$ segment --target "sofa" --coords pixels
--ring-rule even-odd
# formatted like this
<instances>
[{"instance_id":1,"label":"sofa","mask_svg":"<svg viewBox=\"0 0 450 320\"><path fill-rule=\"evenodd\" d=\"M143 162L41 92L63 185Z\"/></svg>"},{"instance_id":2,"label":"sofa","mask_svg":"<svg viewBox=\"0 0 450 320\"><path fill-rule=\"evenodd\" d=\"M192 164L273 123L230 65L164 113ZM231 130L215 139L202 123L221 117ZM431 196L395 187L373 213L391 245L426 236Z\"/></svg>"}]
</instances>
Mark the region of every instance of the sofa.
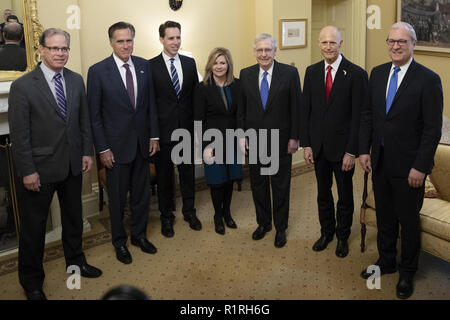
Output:
<instances>
[{"instance_id":1,"label":"sofa","mask_svg":"<svg viewBox=\"0 0 450 320\"><path fill-rule=\"evenodd\" d=\"M421 245L423 250L435 256L450 262L450 144L443 144L442 139L436 151L435 160L435 165L432 172L427 179L425 187L425 199L420 213L421 229ZM365 172L364 183L363 198L360 215L361 229L361 252L364 252L365 248L366 225L376 227L375 203L372 188L372 183L368 183L369 179L369 175Z\"/></svg>"}]
</instances>

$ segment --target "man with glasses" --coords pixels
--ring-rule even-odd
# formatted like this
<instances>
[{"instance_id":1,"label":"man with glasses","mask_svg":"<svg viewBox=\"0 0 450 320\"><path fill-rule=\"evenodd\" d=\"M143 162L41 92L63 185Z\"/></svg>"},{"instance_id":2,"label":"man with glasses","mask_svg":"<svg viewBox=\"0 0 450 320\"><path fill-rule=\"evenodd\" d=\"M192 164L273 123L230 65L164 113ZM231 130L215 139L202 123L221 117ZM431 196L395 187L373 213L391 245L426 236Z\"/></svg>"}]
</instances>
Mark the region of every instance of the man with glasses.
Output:
<instances>
[{"instance_id":1,"label":"man with glasses","mask_svg":"<svg viewBox=\"0 0 450 320\"><path fill-rule=\"evenodd\" d=\"M340 52L343 42L340 31L335 26L327 26L321 30L318 42L324 60L308 67L305 75L301 121L301 145L304 149L304 157L307 164L314 165L317 180L318 194L317 198L321 235L312 247L314 251L323 251L336 233L337 240L336 255L342 259L348 255L348 239L350 235L353 217L354 205L352 180L354 172L355 159L358 155L358 142L360 115L368 80L367 74L363 69L347 60ZM332 193L333 173L336 180L339 199L337 203L336 210Z\"/></svg>"},{"instance_id":2,"label":"man with glasses","mask_svg":"<svg viewBox=\"0 0 450 320\"><path fill-rule=\"evenodd\" d=\"M372 171L372 177L378 230L377 239L379 258L375 264L380 268L380 275L397 272L397 252L396 245L399 233L399 224L401 228L401 259L398 266L399 280L396 289L397 298L408 299L413 294L413 279L418 267L420 248L420 222L419 213L423 203L425 177L432 171L435 152L441 136L443 103L443 95L440 77L432 71L416 62L413 58L414 49L417 39L416 34L412 26L404 22L399 22L392 26L387 40L388 50L391 62L375 67L371 74L367 95L361 116L360 137L359 149L361 166L367 172ZM364 269L360 275L367 280L372 274Z\"/></svg>"},{"instance_id":3,"label":"man with glasses","mask_svg":"<svg viewBox=\"0 0 450 320\"><path fill-rule=\"evenodd\" d=\"M45 300L46 296L42 290L45 275L42 264L44 251L47 219L53 195L57 192L61 210L62 234L62 242L67 266L78 266L81 276L95 278L102 274L101 270L87 264L82 248L82 239L83 227L81 193L82 187L82 174L88 172L92 167L93 161L92 157L93 153L89 115L84 83L80 75L64 68L69 58L70 34L59 29L48 29L41 35L39 48L42 61L33 71L13 82L9 96L9 111L8 115L15 169L20 180L17 184L20 215L19 264L19 279L29 300Z\"/></svg>"}]
</instances>

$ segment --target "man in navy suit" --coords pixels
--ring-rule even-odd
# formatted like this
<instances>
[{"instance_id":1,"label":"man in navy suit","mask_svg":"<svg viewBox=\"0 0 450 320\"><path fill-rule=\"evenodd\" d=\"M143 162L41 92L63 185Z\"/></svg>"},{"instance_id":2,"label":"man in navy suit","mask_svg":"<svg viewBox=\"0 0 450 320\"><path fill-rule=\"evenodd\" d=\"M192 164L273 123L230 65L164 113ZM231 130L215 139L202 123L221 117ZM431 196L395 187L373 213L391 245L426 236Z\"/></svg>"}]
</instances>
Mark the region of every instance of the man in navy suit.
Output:
<instances>
[{"instance_id":1,"label":"man in navy suit","mask_svg":"<svg viewBox=\"0 0 450 320\"><path fill-rule=\"evenodd\" d=\"M178 54L181 44L181 26L178 22L168 21L159 27L160 42L163 46L163 52L150 60L150 64L155 85L155 90L158 113L161 151L156 155L157 186L159 209L161 213L161 232L166 237L174 237L174 231L173 226L175 218L173 213L174 183L174 165L170 155L177 142L171 142L172 133L177 129L184 129L189 131L192 138L194 129L193 110L194 89L198 82L198 78L196 66L194 59ZM184 218L193 230L201 230L201 223L197 217L194 204L195 196L195 168L193 162L193 147L191 153L191 163L182 163L177 166L178 170L183 204L182 211Z\"/></svg>"},{"instance_id":2,"label":"man in navy suit","mask_svg":"<svg viewBox=\"0 0 450 320\"><path fill-rule=\"evenodd\" d=\"M88 100L90 109L92 129L96 152L100 154L100 161L106 168L106 176L112 234L112 243L115 248L117 259L127 265L133 261L126 245L127 237L123 224L123 218L128 190L130 193L131 225L131 244L138 246L146 253L156 253L156 249L146 238L146 230L149 211L149 168L148 159L159 150L158 135L158 128L155 98L151 73L148 62L141 58L132 56L134 42L135 30L132 25L124 22L120 22L111 26L108 31L113 54L104 60L90 67L88 74Z\"/></svg>"},{"instance_id":3,"label":"man in navy suit","mask_svg":"<svg viewBox=\"0 0 450 320\"><path fill-rule=\"evenodd\" d=\"M375 264L380 268L380 274L394 273L397 269L397 252L396 245L401 225L401 260L398 267L400 276L396 289L397 298L408 299L413 294L413 278L417 270L420 250L420 222L419 213L422 207L424 195L424 182L427 174L431 173L436 149L441 137L443 102L443 92L440 78L437 74L418 63L413 58L414 49L417 39L416 34L412 26L402 21L393 25L387 39L388 50L392 62L375 67L371 73L368 90L361 117L359 152L361 165L366 172L372 171L372 177L375 200L378 233L377 240L379 259ZM360 275L365 279L373 275L364 269Z\"/></svg>"},{"instance_id":4,"label":"man in navy suit","mask_svg":"<svg viewBox=\"0 0 450 320\"><path fill-rule=\"evenodd\" d=\"M312 248L315 252L324 250L332 239L335 233L338 240L335 254L343 259L349 253L348 244L352 223L354 207L352 179L354 172L355 159L358 155L358 140L360 113L368 80L367 73L361 68L347 60L340 52L343 41L339 30L333 26L327 26L320 31L319 44L324 60L308 67L305 76L303 95L304 101L302 108L301 145L304 149L304 157L307 164L313 164L315 169L318 191L317 197L321 235ZM332 192L333 174L336 180L339 199L337 203L336 214Z\"/></svg>"}]
</instances>

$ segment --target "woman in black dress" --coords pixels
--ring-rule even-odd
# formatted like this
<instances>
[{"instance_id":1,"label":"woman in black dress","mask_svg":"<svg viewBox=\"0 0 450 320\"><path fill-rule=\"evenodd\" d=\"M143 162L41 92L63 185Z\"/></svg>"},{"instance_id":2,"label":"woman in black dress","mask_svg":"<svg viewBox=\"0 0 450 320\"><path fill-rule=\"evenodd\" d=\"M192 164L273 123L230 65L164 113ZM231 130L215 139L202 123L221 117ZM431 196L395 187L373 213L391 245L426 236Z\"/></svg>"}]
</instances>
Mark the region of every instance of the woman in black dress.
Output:
<instances>
[{"instance_id":1,"label":"woman in black dress","mask_svg":"<svg viewBox=\"0 0 450 320\"><path fill-rule=\"evenodd\" d=\"M239 80L233 77L233 67L232 58L229 50L222 48L214 48L210 54L208 60L205 70L204 80L196 89L194 109L194 117L196 121L201 121L203 132L209 129L218 129L222 134L224 143L223 154L223 159L216 159L214 150L207 145L211 142L205 142L203 146L204 150L203 155L205 162L204 166L206 181L211 190L211 196L215 211L214 218L216 232L223 235L225 232L224 222L230 228L237 228L236 222L232 219L230 209L234 181L242 179L242 165L237 163L236 141L232 144L226 144L226 129L236 129L236 121L237 103L239 91ZM231 157L235 161L226 161Z\"/></svg>"}]
</instances>

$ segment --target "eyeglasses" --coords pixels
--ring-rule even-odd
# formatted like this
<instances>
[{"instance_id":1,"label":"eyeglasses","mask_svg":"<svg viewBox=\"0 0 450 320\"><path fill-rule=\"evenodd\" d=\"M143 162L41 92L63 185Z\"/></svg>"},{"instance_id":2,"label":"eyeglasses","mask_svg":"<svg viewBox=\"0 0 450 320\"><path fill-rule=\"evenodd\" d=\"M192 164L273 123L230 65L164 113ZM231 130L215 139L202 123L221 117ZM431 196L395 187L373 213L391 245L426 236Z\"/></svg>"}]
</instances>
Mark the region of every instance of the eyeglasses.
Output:
<instances>
[{"instance_id":1,"label":"eyeglasses","mask_svg":"<svg viewBox=\"0 0 450 320\"><path fill-rule=\"evenodd\" d=\"M55 54L59 52L60 50L63 54L67 54L70 50L70 48L68 47L53 47L43 46L46 48L53 54Z\"/></svg>"},{"instance_id":2,"label":"eyeglasses","mask_svg":"<svg viewBox=\"0 0 450 320\"><path fill-rule=\"evenodd\" d=\"M263 53L265 54L269 54L274 50L272 49L257 49L255 50L258 55L262 55Z\"/></svg>"},{"instance_id":3,"label":"eyeglasses","mask_svg":"<svg viewBox=\"0 0 450 320\"><path fill-rule=\"evenodd\" d=\"M333 41L323 41L319 43L321 44L320 45L323 47L329 47L327 46L333 47L337 47L338 45L338 43Z\"/></svg>"},{"instance_id":4,"label":"eyeglasses","mask_svg":"<svg viewBox=\"0 0 450 320\"><path fill-rule=\"evenodd\" d=\"M401 39L400 40L386 39L386 42L389 47L393 47L395 44L396 43L400 46L406 46L409 40Z\"/></svg>"}]
</instances>

